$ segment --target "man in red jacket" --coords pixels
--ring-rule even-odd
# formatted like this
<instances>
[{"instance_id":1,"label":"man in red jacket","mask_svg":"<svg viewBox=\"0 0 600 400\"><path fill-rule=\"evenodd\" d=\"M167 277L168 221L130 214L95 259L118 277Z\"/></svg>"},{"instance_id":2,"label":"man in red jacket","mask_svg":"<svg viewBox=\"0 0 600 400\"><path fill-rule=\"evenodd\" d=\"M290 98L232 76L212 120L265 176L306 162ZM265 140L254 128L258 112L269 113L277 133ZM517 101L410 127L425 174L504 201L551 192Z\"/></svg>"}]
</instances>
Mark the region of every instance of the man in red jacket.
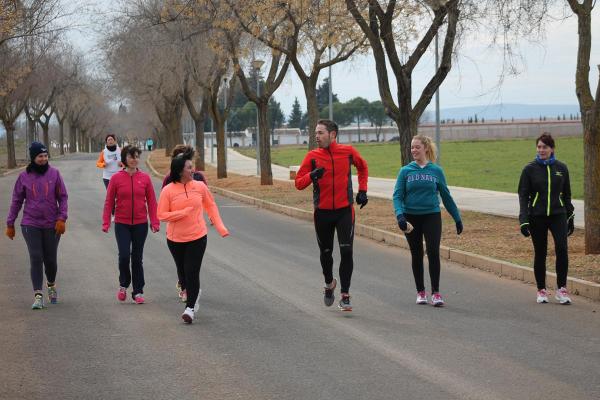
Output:
<instances>
[{"instance_id":1,"label":"man in red jacket","mask_svg":"<svg viewBox=\"0 0 600 400\"><path fill-rule=\"evenodd\" d=\"M320 253L320 259L325 280L324 302L327 307L334 303L334 293L337 282L333 277L333 256L332 258L334 232L337 231L341 257L339 272L341 284L341 299L338 307L343 311L352 311L349 292L353 267L354 214L351 172L352 164L356 167L358 174L359 190L355 200L362 208L368 203L367 192L368 168L366 162L352 146L339 144L335 141L339 130L337 124L330 120L322 119L317 122L315 132L317 144L319 148L308 152L303 161L296 176L295 183L297 189L302 190L313 184L314 221Z\"/></svg>"}]
</instances>

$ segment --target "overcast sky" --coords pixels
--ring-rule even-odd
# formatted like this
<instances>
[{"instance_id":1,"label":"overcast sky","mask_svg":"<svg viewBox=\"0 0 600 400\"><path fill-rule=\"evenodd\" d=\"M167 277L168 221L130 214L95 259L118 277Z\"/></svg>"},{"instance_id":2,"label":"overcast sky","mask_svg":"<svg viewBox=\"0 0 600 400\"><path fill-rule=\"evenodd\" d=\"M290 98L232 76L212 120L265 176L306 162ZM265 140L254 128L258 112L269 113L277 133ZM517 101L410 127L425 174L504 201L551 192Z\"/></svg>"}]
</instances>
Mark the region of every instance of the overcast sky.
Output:
<instances>
[{"instance_id":1,"label":"overcast sky","mask_svg":"<svg viewBox=\"0 0 600 400\"><path fill-rule=\"evenodd\" d=\"M577 48L577 20L572 17L566 20L554 22L548 25L546 39L540 44L523 43L521 51L525 58L520 73L516 76L507 76L502 85L498 87L499 77L502 70L502 54L495 50L488 50L485 45L478 43L464 43L460 51L461 55L441 87L441 108L469 106L482 106L501 103L547 104L577 104L574 87L574 78ZM363 97L371 101L379 99L374 63L371 55L364 55L333 67L333 90L343 102L357 96ZM275 97L281 104L285 114L289 115L294 98L297 96L305 111L305 100L301 84L291 66L283 85L275 92ZM594 11L591 82L593 91L598 80L598 71L596 66L600 61L600 6ZM429 52L424 56L413 76L414 94L416 98L433 72L433 53ZM90 26L82 31L69 35L73 42L88 53L92 54L95 46L97 37ZM97 6L106 10L117 2L105 0L91 0ZM102 21L97 16L90 19L97 23ZM327 77L327 71L323 71L321 78Z\"/></svg>"}]
</instances>

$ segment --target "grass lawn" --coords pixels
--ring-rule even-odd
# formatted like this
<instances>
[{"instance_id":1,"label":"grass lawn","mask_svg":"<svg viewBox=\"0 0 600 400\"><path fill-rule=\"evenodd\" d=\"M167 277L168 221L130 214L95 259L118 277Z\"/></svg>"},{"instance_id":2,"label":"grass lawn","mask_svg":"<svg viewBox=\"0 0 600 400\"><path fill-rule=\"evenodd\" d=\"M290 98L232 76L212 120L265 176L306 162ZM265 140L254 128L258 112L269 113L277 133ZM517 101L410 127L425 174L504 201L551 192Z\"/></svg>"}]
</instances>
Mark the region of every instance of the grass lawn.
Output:
<instances>
[{"instance_id":1,"label":"grass lawn","mask_svg":"<svg viewBox=\"0 0 600 400\"><path fill-rule=\"evenodd\" d=\"M515 139L511 140L455 142L442 142L442 163L449 185L509 192L516 192L521 171L525 164L535 157L535 142L531 139ZM400 165L399 143L363 143L354 145L369 164L369 174L376 177L389 178L396 178ZM573 197L583 199L583 137L571 138L557 138L556 158L566 163L569 168ZM271 149L273 163L284 166L299 165L307 151L305 146L282 146ZM235 149L250 157L255 157L255 149Z\"/></svg>"}]
</instances>

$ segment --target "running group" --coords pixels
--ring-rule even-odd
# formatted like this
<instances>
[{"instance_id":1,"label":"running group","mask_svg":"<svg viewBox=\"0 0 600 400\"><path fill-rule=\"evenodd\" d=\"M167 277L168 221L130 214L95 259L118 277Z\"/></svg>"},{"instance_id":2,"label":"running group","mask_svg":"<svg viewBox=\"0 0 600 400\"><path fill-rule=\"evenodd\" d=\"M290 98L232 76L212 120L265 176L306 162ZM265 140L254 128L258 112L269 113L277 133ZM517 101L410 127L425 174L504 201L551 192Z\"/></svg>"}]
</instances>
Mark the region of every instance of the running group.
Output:
<instances>
[{"instance_id":1,"label":"running group","mask_svg":"<svg viewBox=\"0 0 600 400\"><path fill-rule=\"evenodd\" d=\"M160 196L157 202L150 176L138 168L141 150L133 146L118 147L116 136L109 134L96 164L102 171L106 194L102 218L102 231L107 233L113 223L118 252L118 287L115 298L122 303L127 300L129 287L132 301L138 304L144 304L144 287L143 250L148 231L159 233L161 221L166 222L167 245L176 265L178 298L186 305L181 317L185 323L192 323L197 312L200 293L200 271L207 244L207 228L203 215L207 214L212 225L223 238L229 235L202 172L193 170L194 150L191 146L177 145L172 152L170 170L164 179ZM314 223L324 282L323 300L326 307L334 305L338 280L334 277L333 264L334 237L336 232L340 252L338 309L347 312L353 311L350 290L353 268L353 246L356 203L361 209L367 205L368 164L353 146L337 143L338 126L334 121L324 119L318 121L314 132L318 148L307 153L295 178L295 188L302 190L313 185ZM408 241L416 290L416 303L442 307L445 303L440 290L440 246L442 227L440 200L455 222L457 236L464 230L461 215L449 191L443 169L436 164L436 148L429 136L417 135L411 141L412 162L400 169L393 193L393 205L398 225ZM567 290L568 256L567 237L574 232L574 212L567 166L555 158L555 142L550 134L544 133L536 139L536 156L522 171L518 188L520 208L519 219L521 235L532 238L538 303L548 303L548 294L545 281L548 231L552 234L555 243L557 279L555 297L560 304L572 303ZM34 298L32 309L44 309L43 282L46 275L47 302L55 304L59 301L56 284L58 243L66 230L68 194L60 172L48 163L49 151L43 143L33 142L29 149L31 162L15 182L11 204L6 223L6 236L14 240L16 219L22 207L21 231L28 249ZM423 258L427 253L431 291L425 287ZM355 197L352 185L352 165L358 172L358 190Z\"/></svg>"}]
</instances>

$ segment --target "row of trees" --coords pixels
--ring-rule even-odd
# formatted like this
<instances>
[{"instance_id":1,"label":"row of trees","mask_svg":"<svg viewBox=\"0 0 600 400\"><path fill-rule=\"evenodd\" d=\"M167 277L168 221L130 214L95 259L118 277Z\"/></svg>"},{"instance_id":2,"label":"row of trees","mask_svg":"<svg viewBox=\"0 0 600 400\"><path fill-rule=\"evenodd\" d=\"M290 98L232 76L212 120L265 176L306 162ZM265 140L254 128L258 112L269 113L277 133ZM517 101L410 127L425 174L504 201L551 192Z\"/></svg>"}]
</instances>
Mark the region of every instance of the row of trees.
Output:
<instances>
[{"instance_id":1,"label":"row of trees","mask_svg":"<svg viewBox=\"0 0 600 400\"><path fill-rule=\"evenodd\" d=\"M180 114L183 98L191 113L202 122L203 109L207 108L216 125L219 161L218 176L225 177L223 126L229 113L233 86L239 84L246 97L258 107L261 179L261 184L271 184L269 133L267 113L270 99L291 67L301 80L305 92L308 127L314 126L319 116L317 85L322 70L362 52L368 52L373 56L383 110L399 129L401 159L403 164L410 162L410 140L417 132L418 123L435 93L450 71L464 41L485 37L505 55L504 75L518 70L520 39L543 39L544 28L557 4L562 5L566 16L571 12L578 20L578 50L576 80L576 93L580 103L585 142L585 191L586 251L600 253L600 127L599 85L595 100L590 87L591 21L595 0L502 0L320 0L316 1L296 0L136 0L117 24L120 28L108 35L108 42L122 50L109 52L109 63L122 88L128 88L129 96L151 102L159 115L163 129L169 131ZM412 85L412 76L422 59L440 39L440 60L422 91L416 92ZM258 74L264 60L266 65L263 81L255 88L250 79L253 73ZM133 83L143 79L147 89L143 96L138 84L134 89ZM140 56L118 69L117 64L134 59L137 52ZM309 148L315 148L314 137L310 137ZM200 113L191 111L195 101ZM171 116L172 122L165 121L166 114ZM203 161L203 149L198 148Z\"/></svg>"},{"instance_id":2,"label":"row of trees","mask_svg":"<svg viewBox=\"0 0 600 400\"><path fill-rule=\"evenodd\" d=\"M58 0L32 0L28 1L0 1L0 119L6 131L7 153L7 167L12 168L16 167L15 126L17 119L24 115L27 121L27 142L31 143L35 138L36 124L43 132L42 142L50 145L49 130L50 121L54 118L59 124L58 146L62 155L66 146L73 153L88 140L105 132L114 114L109 108L102 84L87 72L82 58L62 38L67 27L61 24L69 13Z\"/></svg>"}]
</instances>

